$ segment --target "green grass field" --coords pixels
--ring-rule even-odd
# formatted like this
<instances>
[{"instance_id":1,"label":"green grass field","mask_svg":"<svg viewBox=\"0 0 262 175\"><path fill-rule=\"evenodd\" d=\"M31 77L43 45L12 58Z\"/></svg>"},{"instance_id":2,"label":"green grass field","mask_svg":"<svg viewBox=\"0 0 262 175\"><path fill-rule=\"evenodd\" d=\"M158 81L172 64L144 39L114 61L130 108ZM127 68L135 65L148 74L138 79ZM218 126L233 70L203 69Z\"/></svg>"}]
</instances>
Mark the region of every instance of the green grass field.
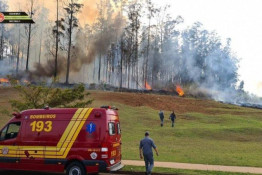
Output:
<instances>
[{"instance_id":1,"label":"green grass field","mask_svg":"<svg viewBox=\"0 0 262 175\"><path fill-rule=\"evenodd\" d=\"M113 105L118 107L120 116L122 131L122 149L123 159L139 160L139 154L138 150L139 142L144 136L144 131L149 131L157 146L160 154L157 158L155 155L155 161L165 161L185 163L191 163L220 165L249 166L262 167L262 110L246 108L209 101L204 101L188 98L183 99L179 98L175 99L174 104L176 104L177 114L177 120L174 128L171 127L171 123L168 119L171 110L164 110L165 114L165 120L164 127L160 127L160 124L157 106L152 108L149 104L144 104L142 100L137 99L139 105L135 105L136 100L140 95L144 98L148 98L154 102L153 95L148 95L144 96L140 94L115 93L120 96L119 99L114 98L114 93L106 92L91 91L92 96L95 100L92 106L97 108L101 105ZM0 116L1 114L0 123L1 127L11 118L7 115L7 111L11 109L7 99L18 97L14 94L5 94L0 91ZM134 105L129 105L129 99L125 96L132 95ZM172 99L171 97L163 96L156 97L160 99ZM188 171L176 170L180 174L191 174L189 173L181 173ZM105 97L110 93L112 97ZM186 113L187 107L191 109ZM183 107L183 112L178 110Z\"/></svg>"},{"instance_id":2,"label":"green grass field","mask_svg":"<svg viewBox=\"0 0 262 175\"><path fill-rule=\"evenodd\" d=\"M156 161L165 161L187 163L195 163L219 165L251 166L262 167L262 118L261 111L245 108L240 108L245 112L250 111L250 115L237 115L227 114L228 110L227 108L224 114L210 114L192 113L178 114L177 120L174 128L171 127L171 123L166 114L164 127L160 127L160 123L158 115L158 111L148 107L133 107L115 102L95 101L94 104L98 106L106 103L110 105L114 105L118 107L122 126L123 152L123 159L130 159L135 160L139 159L139 155L138 148L140 139L144 137L144 132L148 130L159 150L160 156L155 158ZM235 111L234 106L231 112Z\"/></svg>"}]
</instances>

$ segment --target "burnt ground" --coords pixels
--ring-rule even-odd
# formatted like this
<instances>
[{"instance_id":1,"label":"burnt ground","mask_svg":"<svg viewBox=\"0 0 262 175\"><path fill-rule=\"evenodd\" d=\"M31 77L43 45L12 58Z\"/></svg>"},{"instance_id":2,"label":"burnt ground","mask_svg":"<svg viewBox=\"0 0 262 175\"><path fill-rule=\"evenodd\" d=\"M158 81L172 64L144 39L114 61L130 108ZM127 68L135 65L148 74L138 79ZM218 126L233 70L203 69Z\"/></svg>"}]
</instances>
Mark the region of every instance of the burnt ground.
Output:
<instances>
[{"instance_id":1,"label":"burnt ground","mask_svg":"<svg viewBox=\"0 0 262 175\"><path fill-rule=\"evenodd\" d=\"M212 100L192 98L175 96L167 95L149 94L145 93L137 93L119 92L97 91L88 91L92 94L90 96L96 100L103 101L111 101L132 106L134 107L145 106L158 110L163 109L161 110L170 111L175 110L175 112L181 114L193 112L195 113L212 114L222 114L227 113L225 114L244 115L251 113L249 112L260 114L262 114L262 110L254 110L250 108L246 108L234 105L225 104L220 102L217 102Z\"/></svg>"},{"instance_id":2,"label":"burnt ground","mask_svg":"<svg viewBox=\"0 0 262 175\"><path fill-rule=\"evenodd\" d=\"M94 100L112 101L128 105L135 107L143 106L147 106L151 108L159 110L159 109L168 110L174 110L179 113L192 112L201 112L206 111L206 108L211 108L217 106L217 103L214 103L213 101L197 99L182 97L168 95L146 94L142 93L112 92L95 91L91 91L92 97L96 98Z\"/></svg>"},{"instance_id":3,"label":"burnt ground","mask_svg":"<svg viewBox=\"0 0 262 175\"><path fill-rule=\"evenodd\" d=\"M249 108L242 107L234 105L230 105L218 102L212 100L192 98L185 97L181 97L174 95L163 95L144 93L117 92L103 91L89 91L91 94L91 98L100 101L110 101L127 105L134 106L132 107L146 106L156 110L160 110L160 109L168 111L176 110L174 111L177 113L183 114L192 112L196 113L211 114L222 114L245 115L249 114L251 112L260 115L262 114L262 110L258 110ZM19 95L16 90L12 88L0 87L0 103L1 109L6 109L12 111L11 107L8 101L10 100L19 98Z\"/></svg>"}]
</instances>

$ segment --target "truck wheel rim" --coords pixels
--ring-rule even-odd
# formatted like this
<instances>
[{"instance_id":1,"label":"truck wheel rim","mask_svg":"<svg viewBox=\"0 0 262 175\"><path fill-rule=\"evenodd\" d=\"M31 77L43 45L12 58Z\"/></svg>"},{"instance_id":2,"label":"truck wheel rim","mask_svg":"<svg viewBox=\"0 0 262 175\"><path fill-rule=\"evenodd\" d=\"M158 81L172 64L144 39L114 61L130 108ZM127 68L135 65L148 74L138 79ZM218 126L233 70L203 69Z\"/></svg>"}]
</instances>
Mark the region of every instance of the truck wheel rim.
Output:
<instances>
[{"instance_id":1,"label":"truck wheel rim","mask_svg":"<svg viewBox=\"0 0 262 175\"><path fill-rule=\"evenodd\" d=\"M73 166L70 170L69 175L81 175L81 171L80 168L75 166L74 168Z\"/></svg>"}]
</instances>

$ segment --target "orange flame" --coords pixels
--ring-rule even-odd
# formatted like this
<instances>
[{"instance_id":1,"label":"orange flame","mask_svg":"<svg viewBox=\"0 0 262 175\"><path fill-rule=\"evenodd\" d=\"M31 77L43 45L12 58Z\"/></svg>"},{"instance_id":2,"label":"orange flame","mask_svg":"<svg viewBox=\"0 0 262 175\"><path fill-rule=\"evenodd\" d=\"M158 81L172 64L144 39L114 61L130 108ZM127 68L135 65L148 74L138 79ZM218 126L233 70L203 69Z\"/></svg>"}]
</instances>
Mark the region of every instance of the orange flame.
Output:
<instances>
[{"instance_id":1,"label":"orange flame","mask_svg":"<svg viewBox=\"0 0 262 175\"><path fill-rule=\"evenodd\" d=\"M5 78L0 78L0 83L9 83L9 80Z\"/></svg>"},{"instance_id":2,"label":"orange flame","mask_svg":"<svg viewBox=\"0 0 262 175\"><path fill-rule=\"evenodd\" d=\"M151 86L146 82L145 83L145 88L148 90L152 90Z\"/></svg>"},{"instance_id":3,"label":"orange flame","mask_svg":"<svg viewBox=\"0 0 262 175\"><path fill-rule=\"evenodd\" d=\"M176 85L176 92L180 95L178 96L183 97L184 96L184 92L180 85Z\"/></svg>"},{"instance_id":4,"label":"orange flame","mask_svg":"<svg viewBox=\"0 0 262 175\"><path fill-rule=\"evenodd\" d=\"M23 80L23 83L27 84L31 84L30 83L28 80Z\"/></svg>"}]
</instances>

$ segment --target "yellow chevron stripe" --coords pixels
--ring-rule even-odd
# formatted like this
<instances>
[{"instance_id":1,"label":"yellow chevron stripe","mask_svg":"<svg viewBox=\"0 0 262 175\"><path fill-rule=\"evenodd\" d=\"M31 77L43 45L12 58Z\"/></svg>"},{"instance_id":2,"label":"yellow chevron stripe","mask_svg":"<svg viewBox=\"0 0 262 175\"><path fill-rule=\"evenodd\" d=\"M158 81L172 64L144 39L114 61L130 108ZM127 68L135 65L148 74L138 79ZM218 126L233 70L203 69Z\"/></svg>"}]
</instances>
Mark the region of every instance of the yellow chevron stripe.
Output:
<instances>
[{"instance_id":1,"label":"yellow chevron stripe","mask_svg":"<svg viewBox=\"0 0 262 175\"><path fill-rule=\"evenodd\" d=\"M76 112L72 118L70 122L59 141L58 144L60 143L60 144L64 143L64 142L66 138L70 132L71 130L72 132L72 127L75 122L78 118L82 112L83 108L79 108ZM0 146L1 151L4 147L8 147L9 151L13 150L15 151L19 150L19 151L23 151L27 150L28 151L32 150L37 151L41 151L45 149L45 147L43 146L28 146L20 147L20 150L19 147L17 146L11 146L4 145ZM61 146L60 147L59 144L57 147L47 147L46 146L46 150L55 151L57 151L57 148L58 146L61 148ZM24 154L23 152L22 154Z\"/></svg>"},{"instance_id":2,"label":"yellow chevron stripe","mask_svg":"<svg viewBox=\"0 0 262 175\"><path fill-rule=\"evenodd\" d=\"M85 109L81 115L80 120L76 121L76 123L73 128L72 131L74 132L70 132L69 136L68 137L65 142L65 144L61 147L63 148L67 148L69 144L70 143L76 141L72 139L76 136L78 136L78 135L80 131L78 133L78 129L80 129L81 131L82 127L78 125L82 124L81 123L81 121L82 120L83 121L85 122L85 119L83 120L84 116L88 115L89 117L90 112L88 112L87 113L88 109ZM57 156L63 155L64 154L64 150L60 148L59 152L57 152ZM45 154L47 155L50 153L48 152ZM93 111L91 110L89 110L89 111ZM71 150L71 147L70 148Z\"/></svg>"},{"instance_id":3,"label":"yellow chevron stripe","mask_svg":"<svg viewBox=\"0 0 262 175\"><path fill-rule=\"evenodd\" d=\"M65 149L67 150L66 151L64 155L60 157L61 156L56 156L59 158L66 158L68 154L71 149L71 148L75 141L83 126L89 116L92 111L92 109L90 109L87 113L84 118L81 122L80 127L78 127L76 133L73 138L73 140L69 143L69 147Z\"/></svg>"},{"instance_id":4,"label":"yellow chevron stripe","mask_svg":"<svg viewBox=\"0 0 262 175\"><path fill-rule=\"evenodd\" d=\"M93 109L92 108L88 109L89 108L82 109L84 108L79 108L74 115L71 120L59 141L56 147L33 146L27 146L21 147L15 146L4 146L6 145L0 146L1 151L4 148L4 147L8 147L9 150L8 157L17 157L16 153L22 158L26 158L26 156L23 151L28 151L29 154L36 158L66 158L70 150L81 130L83 126ZM0 157L6 157L6 155L3 155L2 152L1 152ZM34 152L37 151L37 153Z\"/></svg>"},{"instance_id":5,"label":"yellow chevron stripe","mask_svg":"<svg viewBox=\"0 0 262 175\"><path fill-rule=\"evenodd\" d=\"M83 111L83 109L81 108L77 110L77 111L71 120L65 131L62 136L58 143L57 147L60 148L62 147L62 145L64 142L66 138L70 132L71 130L72 132L72 128L75 123L75 122L81 114Z\"/></svg>"},{"instance_id":6,"label":"yellow chevron stripe","mask_svg":"<svg viewBox=\"0 0 262 175\"><path fill-rule=\"evenodd\" d=\"M28 151L28 153L31 155L32 152L36 155L33 157L43 158L44 156L43 151L41 155L41 152L40 152L36 154L35 153L34 151L39 150L37 151L49 150L44 152L47 154L47 153L52 155L55 156L57 155L57 152L59 149L60 151L62 146L59 146L59 142L65 144L66 142L65 140L70 133L70 131L72 132L75 130L72 130L72 126L75 126L76 121L78 120L82 120L83 117L85 113L86 110L87 112L87 109L83 110L81 107L80 109L78 109L76 113L75 113L67 127L62 136L56 147L47 147L41 146L35 147L29 146L31 147L25 146L20 148L17 153L18 155L26 157L24 153L24 151ZM32 151L31 153L30 150L32 150Z\"/></svg>"}]
</instances>

